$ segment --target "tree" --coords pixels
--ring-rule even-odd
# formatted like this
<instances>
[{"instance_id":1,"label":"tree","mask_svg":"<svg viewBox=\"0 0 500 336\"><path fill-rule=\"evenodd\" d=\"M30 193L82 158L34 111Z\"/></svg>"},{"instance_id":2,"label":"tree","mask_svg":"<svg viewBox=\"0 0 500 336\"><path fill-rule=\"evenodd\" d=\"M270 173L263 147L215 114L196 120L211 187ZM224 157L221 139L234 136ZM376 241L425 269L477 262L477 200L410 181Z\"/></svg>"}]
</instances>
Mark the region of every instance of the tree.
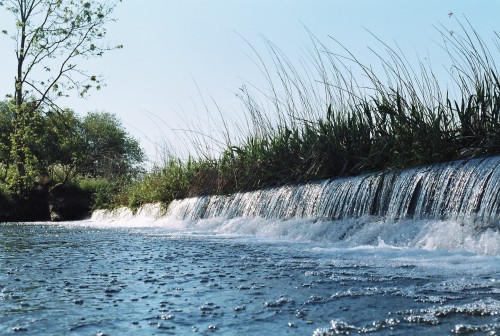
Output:
<instances>
[{"instance_id":1,"label":"tree","mask_svg":"<svg viewBox=\"0 0 500 336\"><path fill-rule=\"evenodd\" d=\"M82 131L85 142L85 149L82 156L85 160L81 165L79 170L82 175L112 179L130 178L136 176L140 171L140 164L144 159L144 154L137 140L129 136L119 120L112 114L104 112L94 112L89 114L82 120Z\"/></svg>"},{"instance_id":2,"label":"tree","mask_svg":"<svg viewBox=\"0 0 500 336\"><path fill-rule=\"evenodd\" d=\"M77 175L92 177L112 179L118 179L134 177L142 171L140 165L144 159L144 154L137 140L129 135L115 115L104 112L93 112L82 118L78 117L72 110L66 109L57 112L51 111L43 114L38 110L33 113L34 119L31 129L35 134L31 142L26 145L30 153L37 157L38 171L41 175L48 175L53 181L64 183L72 181ZM0 101L0 181L5 179L5 168L11 161L9 148L11 147L9 134L12 130L12 123L13 117L7 103Z\"/></svg>"},{"instance_id":3,"label":"tree","mask_svg":"<svg viewBox=\"0 0 500 336\"><path fill-rule=\"evenodd\" d=\"M38 110L31 112L32 119L28 135L31 140L25 146L24 150L37 158L36 165L30 171L35 171L41 175L48 175L54 179L57 171L57 180L65 183L77 174L77 167L80 161L79 154L85 145L83 138L81 119L77 117L73 111L66 109L56 112L50 111L43 113ZM12 162L11 154L13 126L13 109L9 107L10 104L6 102L0 102L0 181L5 182L8 174L8 167Z\"/></svg>"},{"instance_id":4,"label":"tree","mask_svg":"<svg viewBox=\"0 0 500 336\"><path fill-rule=\"evenodd\" d=\"M13 117L12 110L7 102L0 102L0 181L5 180L7 173L8 163L10 160L10 153L11 143L10 136L13 131Z\"/></svg>"},{"instance_id":5,"label":"tree","mask_svg":"<svg viewBox=\"0 0 500 336\"><path fill-rule=\"evenodd\" d=\"M111 15L116 5L115 1L67 0L0 0L0 5L13 14L15 21L15 30L12 34L5 30L1 31L16 42L15 52L17 64L13 95L9 96L13 101L13 131L11 137L11 154L15 168L10 177L10 182L22 192L37 173L30 172L37 164L38 159L29 149L27 144L31 139L31 129L36 120L35 112L47 106L54 110L59 110L56 103L58 97L67 96L72 90L83 96L93 87L100 90L102 77L88 73L81 66L81 61L89 58L102 56L105 52L122 46L111 46L104 42L106 35L106 24L113 20Z\"/></svg>"},{"instance_id":6,"label":"tree","mask_svg":"<svg viewBox=\"0 0 500 336\"><path fill-rule=\"evenodd\" d=\"M64 184L72 180L75 176L79 174L79 165L84 162L83 153L86 146L83 133L81 120L72 110L66 109L56 113L51 111L47 112L44 122L44 130L42 135L44 147L38 148L40 156L44 159L45 173L49 175L51 179L55 180Z\"/></svg>"}]
</instances>

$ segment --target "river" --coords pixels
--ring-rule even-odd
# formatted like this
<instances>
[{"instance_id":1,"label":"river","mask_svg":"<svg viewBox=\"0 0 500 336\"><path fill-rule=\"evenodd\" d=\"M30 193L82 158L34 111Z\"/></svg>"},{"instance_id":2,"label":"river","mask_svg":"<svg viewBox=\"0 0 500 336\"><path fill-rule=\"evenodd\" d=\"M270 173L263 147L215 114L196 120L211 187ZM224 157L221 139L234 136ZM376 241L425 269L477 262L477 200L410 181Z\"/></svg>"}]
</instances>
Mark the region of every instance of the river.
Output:
<instances>
[{"instance_id":1,"label":"river","mask_svg":"<svg viewBox=\"0 0 500 336\"><path fill-rule=\"evenodd\" d=\"M0 334L53 335L307 335L319 336L344 334L397 335L500 335L500 199L499 182L500 162L498 158L469 161L382 175L374 175L226 196L203 197L174 202L165 213L159 206L147 205L134 214L126 209L96 213L88 220L65 223L9 223L0 225Z\"/></svg>"},{"instance_id":2,"label":"river","mask_svg":"<svg viewBox=\"0 0 500 336\"><path fill-rule=\"evenodd\" d=\"M381 241L374 245L342 246L338 244L318 243L218 234L211 232L150 227L101 227L95 222L86 221L62 225L46 223L4 225L0 227L0 334L26 333L32 335L150 335L154 334L247 335L334 335L338 334L417 335L471 334L492 335L500 333L500 257L455 250L392 247Z\"/></svg>"}]
</instances>

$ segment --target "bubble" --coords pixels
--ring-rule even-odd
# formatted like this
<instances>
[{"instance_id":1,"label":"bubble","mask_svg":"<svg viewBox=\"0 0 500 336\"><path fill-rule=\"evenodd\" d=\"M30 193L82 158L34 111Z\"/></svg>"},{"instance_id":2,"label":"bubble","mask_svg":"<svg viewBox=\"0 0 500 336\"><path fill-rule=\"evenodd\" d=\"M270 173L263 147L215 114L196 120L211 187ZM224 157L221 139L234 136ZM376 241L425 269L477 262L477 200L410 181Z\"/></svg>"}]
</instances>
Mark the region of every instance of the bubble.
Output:
<instances>
[{"instance_id":1,"label":"bubble","mask_svg":"<svg viewBox=\"0 0 500 336\"><path fill-rule=\"evenodd\" d=\"M12 331L15 332L24 332L29 330L28 328L21 326L14 326L16 327L12 327Z\"/></svg>"},{"instance_id":2,"label":"bubble","mask_svg":"<svg viewBox=\"0 0 500 336\"><path fill-rule=\"evenodd\" d=\"M280 297L280 298L273 302L265 302L264 306L265 305L267 307L280 307L294 302L292 299L284 297Z\"/></svg>"}]
</instances>

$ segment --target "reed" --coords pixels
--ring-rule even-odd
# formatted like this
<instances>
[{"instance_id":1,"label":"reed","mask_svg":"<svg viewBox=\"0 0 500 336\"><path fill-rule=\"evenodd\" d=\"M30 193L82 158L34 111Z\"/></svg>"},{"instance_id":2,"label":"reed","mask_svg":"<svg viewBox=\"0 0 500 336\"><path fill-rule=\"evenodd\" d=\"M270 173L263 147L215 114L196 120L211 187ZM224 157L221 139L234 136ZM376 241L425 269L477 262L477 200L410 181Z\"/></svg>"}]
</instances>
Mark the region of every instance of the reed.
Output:
<instances>
[{"instance_id":1,"label":"reed","mask_svg":"<svg viewBox=\"0 0 500 336\"><path fill-rule=\"evenodd\" d=\"M256 52L257 63L268 84L267 90L246 85L239 89L239 95L252 132L239 134L236 142L227 140L218 157L191 157L185 162L171 156L161 165L154 168L124 193L122 202L132 206L159 201L167 204L175 199L206 194L229 193L291 183L358 174L371 171L402 168L453 160L500 154L500 83L495 61L500 53L500 35L494 34L495 50L491 50L467 20L458 24L461 30L450 35L444 27L438 28L442 38L442 48L448 56L451 65L449 73L456 95L449 89L443 90L429 63L420 62L414 68L401 51L379 40L385 50L384 55L372 50L381 62L381 75L363 63L333 38L330 40L345 53L339 54L311 34L312 50L299 69L270 41L265 42L272 61L270 65ZM225 139L234 139L224 123ZM266 105L259 103L264 98ZM214 147L205 143L204 147Z\"/></svg>"}]
</instances>

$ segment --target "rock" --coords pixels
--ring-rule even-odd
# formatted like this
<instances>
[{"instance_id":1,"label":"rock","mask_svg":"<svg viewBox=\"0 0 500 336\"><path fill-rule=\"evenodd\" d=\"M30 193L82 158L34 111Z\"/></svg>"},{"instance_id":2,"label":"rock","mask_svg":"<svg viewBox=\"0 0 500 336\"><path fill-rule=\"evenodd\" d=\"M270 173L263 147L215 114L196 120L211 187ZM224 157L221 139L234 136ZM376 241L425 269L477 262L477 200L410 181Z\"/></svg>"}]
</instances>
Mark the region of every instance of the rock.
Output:
<instances>
[{"instance_id":1,"label":"rock","mask_svg":"<svg viewBox=\"0 0 500 336\"><path fill-rule=\"evenodd\" d=\"M62 217L61 216L58 212L52 211L50 213L50 220L53 222L57 222L62 221Z\"/></svg>"},{"instance_id":2,"label":"rock","mask_svg":"<svg viewBox=\"0 0 500 336\"><path fill-rule=\"evenodd\" d=\"M57 207L53 204L49 204L49 208L50 220L53 222L58 222L63 220L63 219Z\"/></svg>"}]
</instances>

